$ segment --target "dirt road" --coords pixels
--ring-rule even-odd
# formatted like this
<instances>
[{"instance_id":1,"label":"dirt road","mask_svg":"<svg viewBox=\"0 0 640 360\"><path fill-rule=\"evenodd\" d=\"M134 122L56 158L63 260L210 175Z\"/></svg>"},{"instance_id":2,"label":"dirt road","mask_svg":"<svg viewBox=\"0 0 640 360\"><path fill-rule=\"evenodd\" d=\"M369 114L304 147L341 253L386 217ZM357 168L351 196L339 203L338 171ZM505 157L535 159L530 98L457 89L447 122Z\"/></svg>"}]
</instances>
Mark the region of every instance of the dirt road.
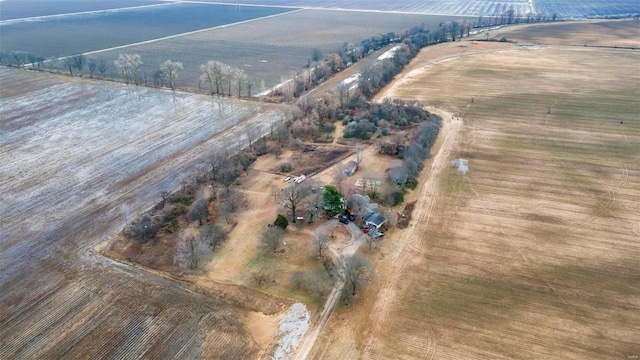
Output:
<instances>
[{"instance_id":1,"label":"dirt road","mask_svg":"<svg viewBox=\"0 0 640 360\"><path fill-rule=\"evenodd\" d=\"M414 252L419 250L422 238L416 229L428 226L429 219L434 206L437 193L438 175L447 166L450 155L455 146L458 134L462 125L462 121L448 112L436 109L428 109L443 118L443 126L440 133L443 140L429 170L425 170L419 182L423 184L414 215L414 223L422 225L418 227L412 227L404 233L394 253L391 258L394 270L390 280L383 286L375 305L377 321L373 321L374 327L364 352L365 358L376 358L379 352L376 348L379 327L386 318L394 298L392 291L402 272L409 262ZM322 330L326 324L340 297L342 286L336 286L329 296L311 331L307 333L296 353L294 359L302 360L308 358ZM363 242L363 235L356 226L356 230L350 229L353 234L360 234L358 246L349 246L343 249L343 256L345 251L353 254ZM350 222L350 226L355 226Z\"/></svg>"},{"instance_id":2,"label":"dirt road","mask_svg":"<svg viewBox=\"0 0 640 360\"><path fill-rule=\"evenodd\" d=\"M308 358L319 336L330 317L340 298L344 284L339 282L333 289L326 301L323 308L315 320L312 328L306 333L292 359L301 360ZM350 244L340 250L340 255L344 257L350 256L356 253L358 249L364 242L364 235L358 227L351 221L347 226L352 235ZM331 220L319 227L316 232L323 232L327 227L336 226L340 226L337 220ZM336 251L333 247L331 250Z\"/></svg>"},{"instance_id":3,"label":"dirt road","mask_svg":"<svg viewBox=\"0 0 640 360\"><path fill-rule=\"evenodd\" d=\"M443 126L440 133L443 139L442 144L434 158L430 168L424 170L419 182L423 184L420 194L412 215L414 226L410 227L403 235L390 259L393 271L387 282L382 286L376 301L370 322L372 328L363 353L363 359L379 359L381 352L380 346L381 342L377 341L380 334L381 327L385 322L395 298L394 289L403 271L410 262L415 253L420 251L423 239L422 232L428 227L438 193L438 178L443 169L449 165L450 156L456 145L457 137L462 125L462 120L445 111L436 109L428 109L443 118Z\"/></svg>"}]
</instances>

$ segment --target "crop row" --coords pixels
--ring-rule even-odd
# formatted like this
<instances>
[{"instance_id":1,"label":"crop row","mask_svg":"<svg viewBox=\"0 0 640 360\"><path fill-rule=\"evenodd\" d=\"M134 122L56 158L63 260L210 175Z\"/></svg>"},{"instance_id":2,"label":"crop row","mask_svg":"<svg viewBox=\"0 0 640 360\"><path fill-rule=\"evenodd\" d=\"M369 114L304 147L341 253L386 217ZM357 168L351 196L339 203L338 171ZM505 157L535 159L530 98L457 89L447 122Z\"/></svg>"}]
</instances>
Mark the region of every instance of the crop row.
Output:
<instances>
[{"instance_id":1,"label":"crop row","mask_svg":"<svg viewBox=\"0 0 640 360\"><path fill-rule=\"evenodd\" d=\"M398 14L360 13L317 10L304 10L290 13L280 16L202 32L131 47L101 52L89 56L110 63L121 53L136 53L141 55L143 63L141 70L146 73L148 79L158 68L159 64L168 59L181 62L184 66L177 79L177 87L199 87L201 73L200 66L210 60L216 60L245 71L253 85L253 94L263 91L261 84L263 79L267 89L281 82L281 76L290 77L292 71L297 71L306 65L315 49L319 50L323 55L338 51L344 42L358 43L365 38L389 32L399 32L413 26L423 25L427 28L436 28L440 22L451 20L451 17ZM362 23L353 23L356 16ZM117 76L114 67L111 74Z\"/></svg>"},{"instance_id":2,"label":"crop row","mask_svg":"<svg viewBox=\"0 0 640 360\"><path fill-rule=\"evenodd\" d=\"M167 282L123 265L116 267L89 254L88 248L92 242L116 231L123 223L123 216L133 216L129 209L145 208L154 203L160 190L172 190L193 167L196 158L225 143L230 149L244 144L243 136L248 126L268 128L270 122L283 116L274 107L213 97L129 86L123 84L80 80L69 82L52 75L0 68L2 109L0 171L3 212L0 216L3 234L0 238L0 299L4 305L0 309L0 358L99 358L124 356L159 358L197 357L204 346L212 354L226 354L230 358L247 358L254 351L252 341L228 309L203 296L187 292Z\"/></svg>"},{"instance_id":3,"label":"crop row","mask_svg":"<svg viewBox=\"0 0 640 360\"><path fill-rule=\"evenodd\" d=\"M163 6L67 16L63 17L48 18L36 21L23 21L0 25L2 36L0 52L23 51L46 57L59 57L99 50L112 47L125 45L229 24L281 13L291 10L287 9L262 7L247 7L238 12L235 6L207 4L182 4L176 3Z\"/></svg>"},{"instance_id":4,"label":"crop row","mask_svg":"<svg viewBox=\"0 0 640 360\"><path fill-rule=\"evenodd\" d=\"M4 1L0 2L0 20L4 21L14 19L19 19L33 17L57 15L61 14L118 9L129 7L136 7L161 4L161 1L151 0L112 0L90 1L64 0L48 1L50 0L21 0L19 1Z\"/></svg>"},{"instance_id":5,"label":"crop row","mask_svg":"<svg viewBox=\"0 0 640 360\"><path fill-rule=\"evenodd\" d=\"M460 0L452 1L426 0L422 1L410 0L398 0L390 2L361 0L331 0L320 2L316 0L275 0L257 1L246 2L264 5L279 6L290 6L306 8L361 9L382 11L412 12L416 13L476 16L499 16L512 9L516 14L525 15L529 13L541 13L551 16L555 14L561 17L586 17L625 14L631 14L640 12L640 5L637 1L629 0L616 1L598 0L577 1L567 0L543 0L531 2L527 0L495 1L484 1L480 0L464 1ZM236 3L230 0L221 0L216 2Z\"/></svg>"}]
</instances>

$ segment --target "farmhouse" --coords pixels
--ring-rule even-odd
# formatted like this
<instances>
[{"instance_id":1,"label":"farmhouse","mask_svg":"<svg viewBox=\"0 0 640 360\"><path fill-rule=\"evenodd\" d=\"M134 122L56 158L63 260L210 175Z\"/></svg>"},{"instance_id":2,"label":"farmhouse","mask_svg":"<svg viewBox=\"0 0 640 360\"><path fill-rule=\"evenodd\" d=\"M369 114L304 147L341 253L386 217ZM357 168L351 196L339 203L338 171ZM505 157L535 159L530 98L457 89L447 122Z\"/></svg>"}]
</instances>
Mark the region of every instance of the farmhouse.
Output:
<instances>
[{"instance_id":1,"label":"farmhouse","mask_svg":"<svg viewBox=\"0 0 640 360\"><path fill-rule=\"evenodd\" d=\"M346 165L344 172L347 176L351 176L357 169L358 168L358 164L355 161L351 160Z\"/></svg>"},{"instance_id":2,"label":"farmhouse","mask_svg":"<svg viewBox=\"0 0 640 360\"><path fill-rule=\"evenodd\" d=\"M382 215L377 213L371 213L364 217L365 227L370 227L372 226L376 228L376 230L379 230L382 225L385 224L387 219Z\"/></svg>"}]
</instances>

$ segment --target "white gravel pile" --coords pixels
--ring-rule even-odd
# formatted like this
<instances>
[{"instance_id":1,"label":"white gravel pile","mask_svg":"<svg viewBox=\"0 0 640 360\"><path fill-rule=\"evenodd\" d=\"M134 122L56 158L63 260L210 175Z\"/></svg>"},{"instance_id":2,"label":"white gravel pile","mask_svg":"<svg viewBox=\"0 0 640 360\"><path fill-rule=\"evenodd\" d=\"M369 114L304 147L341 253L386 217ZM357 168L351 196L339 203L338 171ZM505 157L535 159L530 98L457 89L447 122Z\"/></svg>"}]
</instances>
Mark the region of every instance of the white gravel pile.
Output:
<instances>
[{"instance_id":1,"label":"white gravel pile","mask_svg":"<svg viewBox=\"0 0 640 360\"><path fill-rule=\"evenodd\" d=\"M310 320L310 315L303 303L294 303L284 317L280 322L276 337L279 339L273 356L274 360L286 359L290 357L298 346L304 335L309 328Z\"/></svg>"}]
</instances>

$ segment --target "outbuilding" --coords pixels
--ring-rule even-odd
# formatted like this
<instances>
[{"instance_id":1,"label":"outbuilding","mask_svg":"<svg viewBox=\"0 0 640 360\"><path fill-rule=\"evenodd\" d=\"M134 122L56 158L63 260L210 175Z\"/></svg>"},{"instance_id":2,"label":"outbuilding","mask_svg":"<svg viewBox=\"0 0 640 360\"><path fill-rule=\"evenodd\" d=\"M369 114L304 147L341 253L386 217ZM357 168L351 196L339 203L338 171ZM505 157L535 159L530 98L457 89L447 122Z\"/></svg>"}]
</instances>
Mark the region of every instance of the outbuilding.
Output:
<instances>
[{"instance_id":1,"label":"outbuilding","mask_svg":"<svg viewBox=\"0 0 640 360\"><path fill-rule=\"evenodd\" d=\"M347 176L351 176L357 169L358 168L358 164L355 161L351 160L346 165L344 172Z\"/></svg>"}]
</instances>

